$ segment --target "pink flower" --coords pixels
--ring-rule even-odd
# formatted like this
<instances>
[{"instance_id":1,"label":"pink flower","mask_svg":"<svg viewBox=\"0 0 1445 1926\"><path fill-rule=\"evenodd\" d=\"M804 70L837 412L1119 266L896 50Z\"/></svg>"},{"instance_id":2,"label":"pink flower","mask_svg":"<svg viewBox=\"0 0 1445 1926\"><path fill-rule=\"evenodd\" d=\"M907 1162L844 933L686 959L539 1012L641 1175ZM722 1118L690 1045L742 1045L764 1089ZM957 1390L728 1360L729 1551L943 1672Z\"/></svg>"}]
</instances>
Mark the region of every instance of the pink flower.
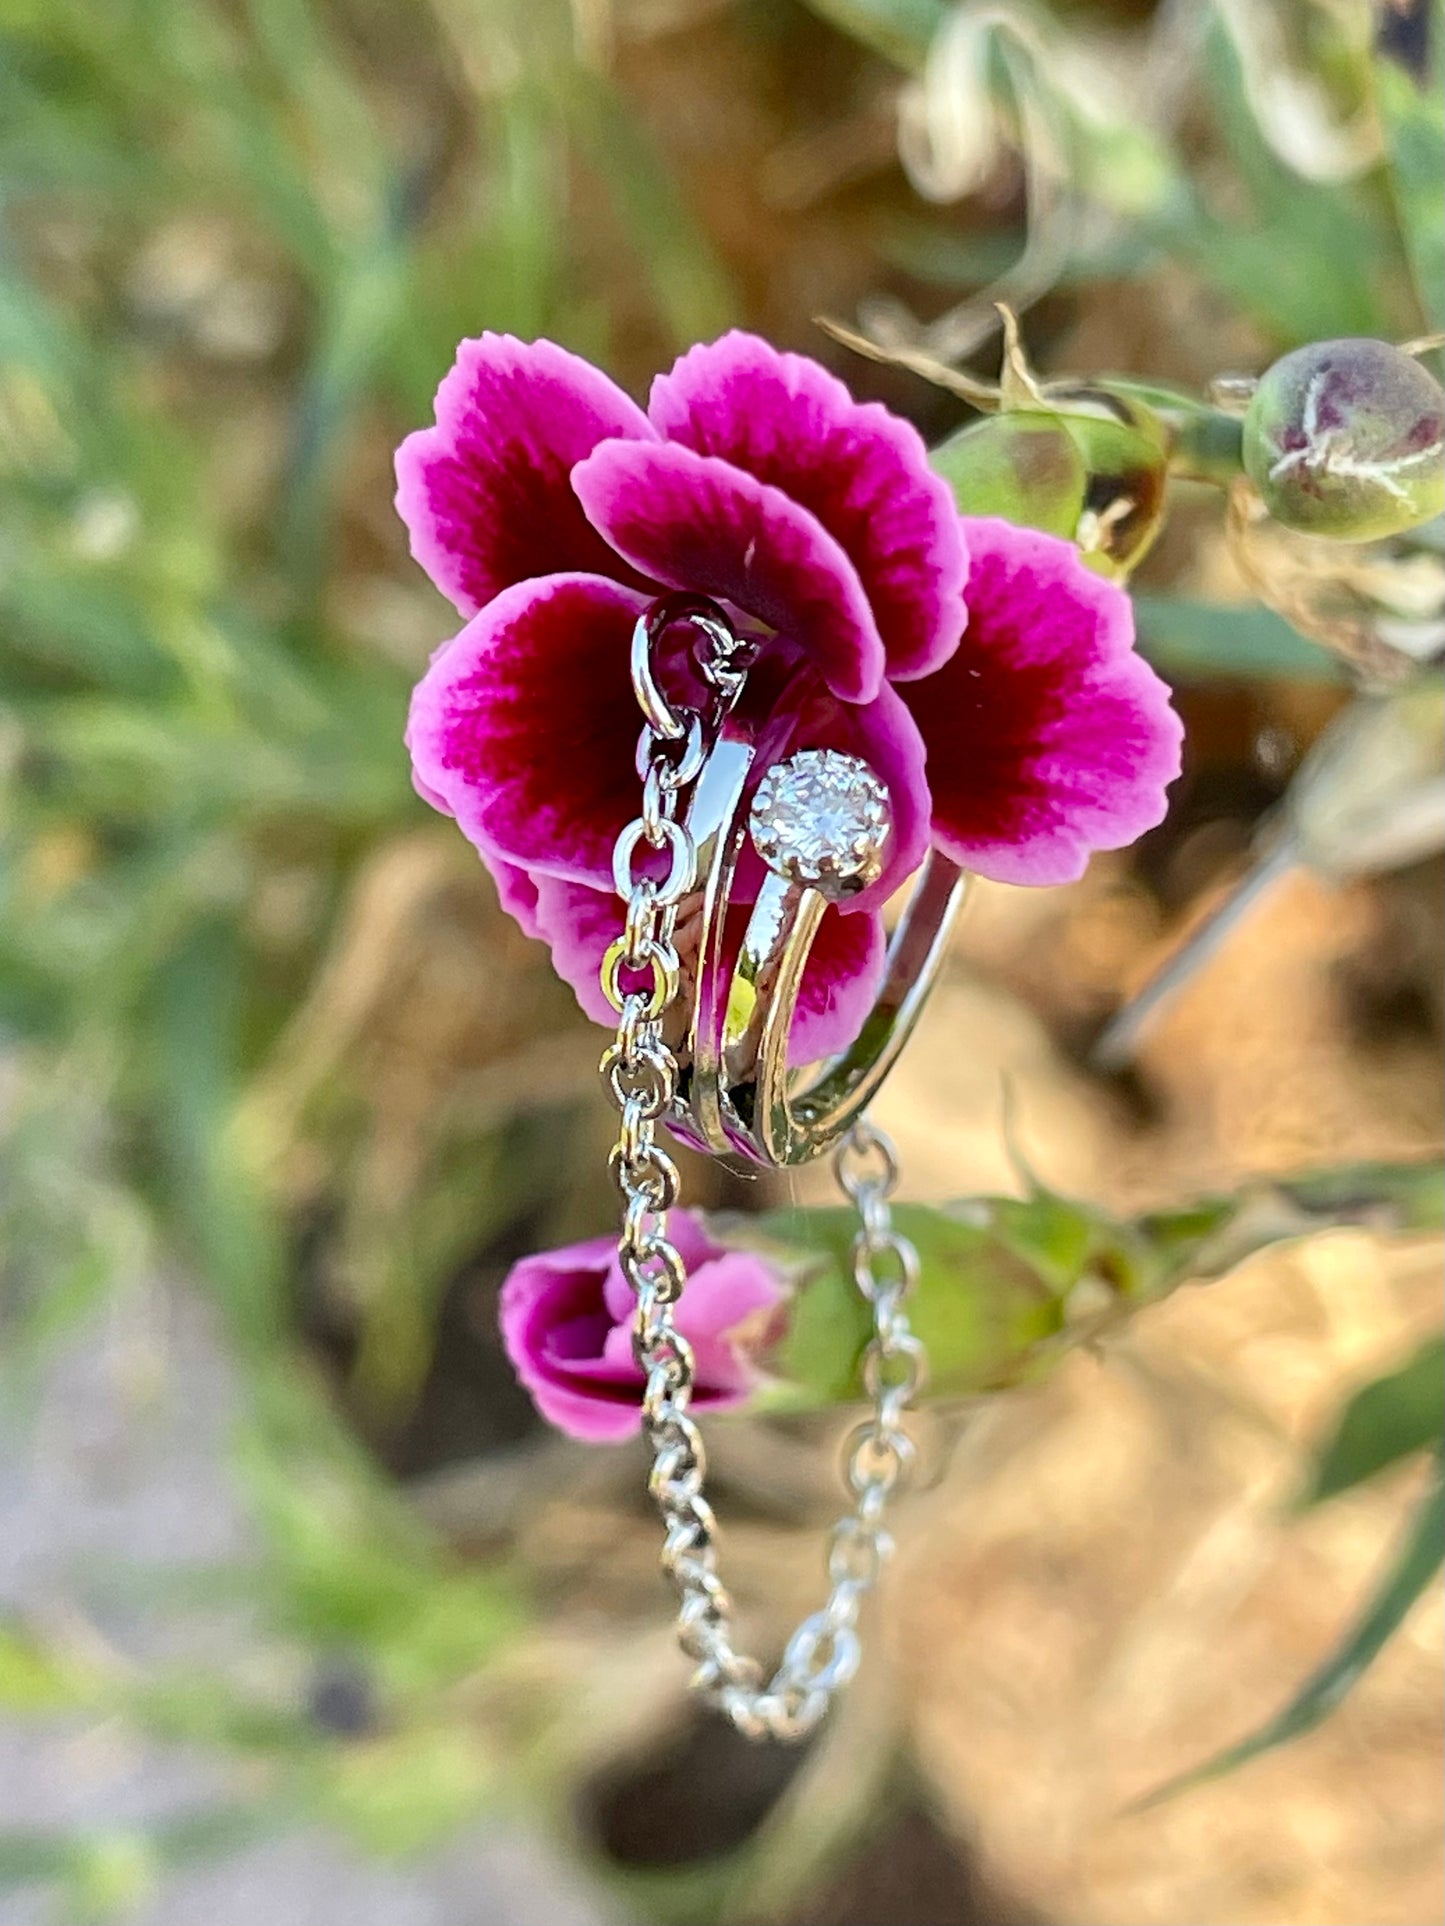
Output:
<instances>
[{"instance_id":1,"label":"pink flower","mask_svg":"<svg viewBox=\"0 0 1445 1926\"><path fill-rule=\"evenodd\" d=\"M744 721L769 712L787 718L784 747L839 746L864 757L890 788L894 822L886 871L875 885L824 917L792 1041L799 1058L825 1055L853 1038L882 970L881 905L936 844L986 877L1049 884L1078 877L1093 849L1123 847L1164 815L1164 786L1178 771L1180 731L1163 686L1134 651L1128 597L1084 568L1071 544L1000 522L960 519L915 430L876 404L859 404L818 364L736 332L686 354L653 387L646 414L599 372L556 346L490 335L464 343L437 396L436 425L409 436L398 453L398 502L416 557L469 621L435 656L413 699L408 736L418 790L457 821L494 873L510 911L549 947L587 1013L608 1020L596 973L621 918L610 884L611 847L640 802L633 757L640 724L627 669L630 633L639 612L665 587L718 598L764 646L744 698Z\"/></svg>"},{"instance_id":2,"label":"pink flower","mask_svg":"<svg viewBox=\"0 0 1445 1926\"><path fill-rule=\"evenodd\" d=\"M640 1427L643 1376L631 1353L631 1320L634 1298L617 1262L615 1241L604 1237L524 1259L511 1270L502 1290L500 1316L504 1344L519 1378L548 1422L584 1442L615 1442L633 1436ZM744 1399L758 1381L748 1358L745 1326L759 1333L782 1300L783 1290L774 1272L757 1255L716 1246L695 1214L676 1208L669 1215L669 1233L688 1266L689 1280L676 1306L676 1325L693 1348L696 1366L693 1408L726 1408Z\"/></svg>"}]
</instances>

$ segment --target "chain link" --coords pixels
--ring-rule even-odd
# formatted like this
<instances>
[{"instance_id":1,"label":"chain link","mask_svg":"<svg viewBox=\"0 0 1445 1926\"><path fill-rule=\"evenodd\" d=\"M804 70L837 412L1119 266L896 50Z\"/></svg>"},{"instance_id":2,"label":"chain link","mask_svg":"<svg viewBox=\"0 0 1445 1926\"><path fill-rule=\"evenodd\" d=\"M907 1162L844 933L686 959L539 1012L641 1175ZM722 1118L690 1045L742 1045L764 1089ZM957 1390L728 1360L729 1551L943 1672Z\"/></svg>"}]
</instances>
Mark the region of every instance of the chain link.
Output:
<instances>
[{"instance_id":1,"label":"chain link","mask_svg":"<svg viewBox=\"0 0 1445 1926\"><path fill-rule=\"evenodd\" d=\"M664 1523L661 1564L679 1592L678 1641L696 1666L692 1686L749 1738L793 1741L813 1730L859 1665L858 1617L893 1548L881 1521L888 1501L910 1474L915 1454L901 1417L926 1378L923 1346L910 1330L904 1304L919 1273L917 1250L893 1226L889 1200L898 1180L897 1156L885 1134L860 1119L834 1152L838 1180L859 1214L852 1258L854 1280L872 1310L872 1333L862 1368L872 1411L846 1441L843 1474L854 1505L832 1528L827 1544L828 1597L795 1628L773 1677L732 1645L731 1602L719 1576L715 1518L703 1494L705 1455L701 1433L688 1411L694 1382L694 1357L672 1314L687 1279L683 1257L667 1235L666 1214L679 1195L678 1168L657 1142L657 1129L677 1094L678 1064L662 1035L663 1020L680 990L681 966L674 940L679 904L697 885L697 851L681 814L681 797L742 687L746 657L719 610L700 620L690 604L684 615L654 612L653 643L670 620L692 620L708 648L700 667L715 700L707 717L665 702L651 678L650 650L633 647L634 679L646 719L639 748L643 811L617 839L613 879L626 907L624 930L602 964L602 986L619 1017L615 1041L601 1058L602 1077L620 1115L610 1166L624 1202L618 1259L637 1297L632 1350L645 1379L642 1425L654 1458L647 1486ZM663 882L636 868L642 850L667 853Z\"/></svg>"}]
</instances>

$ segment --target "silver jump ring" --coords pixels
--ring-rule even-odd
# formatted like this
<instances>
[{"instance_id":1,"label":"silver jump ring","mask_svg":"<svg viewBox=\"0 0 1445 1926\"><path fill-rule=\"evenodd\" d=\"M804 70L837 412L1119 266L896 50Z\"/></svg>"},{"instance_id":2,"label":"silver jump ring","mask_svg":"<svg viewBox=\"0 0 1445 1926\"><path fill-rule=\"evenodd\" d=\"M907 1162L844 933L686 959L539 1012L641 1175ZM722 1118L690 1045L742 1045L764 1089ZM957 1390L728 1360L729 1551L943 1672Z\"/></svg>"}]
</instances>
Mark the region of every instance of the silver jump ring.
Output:
<instances>
[{"instance_id":1,"label":"silver jump ring","mask_svg":"<svg viewBox=\"0 0 1445 1926\"><path fill-rule=\"evenodd\" d=\"M678 623L686 623L702 633L711 649L703 671L710 683L718 671L708 672L714 663L730 664L745 648L719 605L706 598L679 592L659 598L635 624L631 640L630 669L633 688L647 725L660 737L670 742L681 740L687 733L686 717L675 710L658 685L654 672L654 662L664 634Z\"/></svg>"},{"instance_id":2,"label":"silver jump ring","mask_svg":"<svg viewBox=\"0 0 1445 1926\"><path fill-rule=\"evenodd\" d=\"M706 760L706 740L701 716L689 712L683 733L677 737L665 738L646 723L640 731L635 759L638 776L645 782L655 780L663 790L677 791L697 779ZM680 740L684 745L674 758L665 752Z\"/></svg>"},{"instance_id":3,"label":"silver jump ring","mask_svg":"<svg viewBox=\"0 0 1445 1926\"><path fill-rule=\"evenodd\" d=\"M612 869L615 893L626 902L630 899L636 886L644 882L651 888L653 903L660 907L679 903L694 885L696 867L695 848L685 826L676 820L664 818L656 824L657 838L650 835L645 820L640 817L633 820L620 834L614 849ZM667 848L669 855L669 866L665 879L659 884L648 878L634 876L632 864L638 848L645 840L651 849Z\"/></svg>"}]
</instances>

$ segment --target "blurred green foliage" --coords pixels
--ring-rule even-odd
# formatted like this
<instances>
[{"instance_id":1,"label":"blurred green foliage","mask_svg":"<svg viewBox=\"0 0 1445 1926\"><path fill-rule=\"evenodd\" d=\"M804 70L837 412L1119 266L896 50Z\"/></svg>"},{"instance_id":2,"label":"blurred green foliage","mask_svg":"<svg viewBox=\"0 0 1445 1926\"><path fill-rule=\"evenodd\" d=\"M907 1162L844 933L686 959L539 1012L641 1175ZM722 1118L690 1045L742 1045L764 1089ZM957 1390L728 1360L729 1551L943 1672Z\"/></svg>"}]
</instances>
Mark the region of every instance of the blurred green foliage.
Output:
<instances>
[{"instance_id":1,"label":"blurred green foliage","mask_svg":"<svg viewBox=\"0 0 1445 1926\"><path fill-rule=\"evenodd\" d=\"M299 1346L288 1157L254 1122L259 1091L294 1066L296 1020L317 990L365 866L421 822L400 738L409 687L448 613L406 561L390 510L389 449L422 416L459 337L485 326L556 335L607 363L626 337L660 357L728 318L727 285L641 130L577 49L564 0L443 0L404 9L300 0L4 0L0 17L0 1025L5 1088L0 1127L0 1314L7 1390L15 1391L59 1332L178 1251L212 1291L246 1377L234 1475L262 1542L259 1560L213 1581L252 1610L263 1642L295 1668L343 1651L376 1701L364 1739L341 1744L310 1717L289 1673L261 1695L223 1676L115 1677L17 1627L0 1636L0 1705L35 1712L77 1705L162 1737L222 1744L265 1793L253 1819L262 1831L328 1814L376 1845L400 1848L473 1809L497 1770L464 1695L516 1614L497 1575L450 1563L351 1437ZM536 1202L543 1159L524 1143L531 1181L512 1181L512 1111L441 1123L419 1157L421 1191L387 1210L345 1137L367 1092L304 1097L338 1189L353 1186L382 1278L377 1353L410 1396L430 1342L412 1331L458 1263ZM63 1878L78 1918L131 1905L151 1872L244 1835L251 1794L239 1811L128 1836L0 1842L0 1879Z\"/></svg>"},{"instance_id":2,"label":"blurred green foliage","mask_svg":"<svg viewBox=\"0 0 1445 1926\"><path fill-rule=\"evenodd\" d=\"M1445 1227L1445 1172L1436 1164L1348 1166L1243 1185L1235 1192L1121 1220L1093 1205L1052 1192L1024 1171L1021 1197L969 1198L949 1207L895 1206L897 1226L918 1248L922 1269L909 1317L930 1356L927 1396L945 1401L969 1398L1041 1375L1070 1347L1099 1340L1125 1317L1182 1284L1223 1276L1258 1251L1353 1221L1411 1234ZM803 1292L779 1351L769 1362L779 1381L769 1393L784 1408L862 1400L862 1362L872 1332L868 1307L853 1284L851 1250L857 1225L844 1208L775 1212L737 1223L733 1233L779 1252ZM1372 1406L1345 1424L1345 1440L1324 1461L1349 1450L1352 1466L1374 1440L1381 1464L1431 1441L1445 1429L1437 1383L1433 1403L1424 1353L1401 1387L1393 1379L1374 1388ZM1401 1405L1392 1430L1381 1430L1376 1405Z\"/></svg>"},{"instance_id":3,"label":"blurred green foliage","mask_svg":"<svg viewBox=\"0 0 1445 1926\"><path fill-rule=\"evenodd\" d=\"M1372 6L1204 4L1135 30L1125 83L1080 59L1101 52L1101 23L1088 8L1006 4L969 14L941 0L809 0L817 12L912 75L936 73L949 34L976 39L937 97L938 118L974 113L971 151L1021 149L1024 167L1039 165L1038 118L1048 130L1050 286L1141 275L1163 258L1178 264L1281 347L1342 335L1408 336L1445 326L1445 189L1445 41L1435 0L1406 10L1419 21L1420 59L1395 48ZM912 271L945 285L1001 280L1029 243L1028 233L961 241L952 226L915 216L897 232L890 246ZM1335 157L1355 128L1348 165Z\"/></svg>"},{"instance_id":4,"label":"blurred green foliage","mask_svg":"<svg viewBox=\"0 0 1445 1926\"><path fill-rule=\"evenodd\" d=\"M531 1062L479 1077L527 1094L447 1103L392 1198L364 1153L365 1071L350 1064L350 1032L298 1095L289 1085L338 955L375 960L381 924L357 913L388 859L405 871L418 822L400 739L408 687L449 613L408 565L389 507L389 448L421 418L459 337L485 327L554 335L606 365L646 365L745 314L685 196L559 0L0 0L0 1327L12 1386L70 1323L178 1251L213 1293L245 1379L234 1469L263 1546L255 1565L191 1581L247 1605L282 1670L263 1686L208 1674L135 1679L24 1625L0 1626L0 1705L29 1714L79 1707L161 1736L222 1744L240 1763L235 1805L137 1834L0 1839L0 1883L60 1878L76 1918L103 1917L136 1902L161 1869L312 1814L341 1818L378 1845L403 1848L475 1807L498 1777L475 1682L520 1619L506 1580L453 1562L428 1538L336 1414L298 1337L294 1161L313 1160L315 1188L344 1211L368 1327L361 1374L384 1401L415 1390L442 1288L465 1258L553 1198L555 1171L518 1121L545 1106ZM1386 150L1348 182L1308 179L1278 153L1253 108L1247 50L1205 6L1184 126L1155 128L1083 109L1057 58L1073 27L1031 14L1034 52L988 56L981 103L1007 149L1033 102L1058 149L1053 287L1126 285L1166 261L1271 349L1350 330L1409 335L1442 318L1442 109L1433 76L1326 37L1310 54L1345 116L1372 102ZM1236 1207L1127 1227L1046 1197L912 1219L939 1268L934 1341L958 1391L1016 1376L1102 1314L1177 1281ZM1140 605L1144 634L1170 674L1315 679L1337 668L1277 617L1153 593ZM969 232L920 204L871 230L879 268L967 296L1014 260L1027 236ZM937 0L817 0L815 10L913 73L950 15ZM858 1305L820 1283L794 1336L826 1396L848 1391L853 1353L837 1336ZM368 1681L363 1732L327 1732L292 1673L341 1650ZM279 1129L278 1082L305 1125Z\"/></svg>"},{"instance_id":5,"label":"blurred green foliage","mask_svg":"<svg viewBox=\"0 0 1445 1926\"><path fill-rule=\"evenodd\" d=\"M252 0L247 6L63 3L5 8L0 151L0 420L4 425L0 616L5 638L0 1017L29 1075L10 1134L8 1258L37 1316L142 1247L137 1195L195 1255L248 1342L281 1331L282 1230L229 1133L237 1103L303 996L359 856L416 815L398 735L419 650L388 644L384 607L364 639L336 604L341 588L372 589L400 546L388 522L386 452L403 426L422 417L459 336L484 325L558 334L607 361L615 349L572 218L609 216L651 301L651 326L672 343L716 327L726 309L720 278L643 141L602 82L574 58L566 7L447 3L397 16L365 5L324 15L304 0ZM411 627L446 628L439 603Z\"/></svg>"}]
</instances>

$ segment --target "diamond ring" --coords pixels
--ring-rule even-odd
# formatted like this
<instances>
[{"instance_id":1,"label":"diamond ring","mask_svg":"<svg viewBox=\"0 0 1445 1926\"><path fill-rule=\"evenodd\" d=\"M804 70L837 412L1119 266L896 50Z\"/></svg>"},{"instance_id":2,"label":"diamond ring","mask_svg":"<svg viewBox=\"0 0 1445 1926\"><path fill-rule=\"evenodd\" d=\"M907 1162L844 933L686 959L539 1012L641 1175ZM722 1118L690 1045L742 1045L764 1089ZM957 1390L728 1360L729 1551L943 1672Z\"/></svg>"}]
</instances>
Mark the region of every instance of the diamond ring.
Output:
<instances>
[{"instance_id":1,"label":"diamond ring","mask_svg":"<svg viewBox=\"0 0 1445 1926\"><path fill-rule=\"evenodd\" d=\"M890 828L889 797L884 783L862 758L831 749L806 749L772 762L768 743L723 736L713 745L692 793L685 822L699 856L702 900L686 1034L678 1049L679 1078L671 1126L690 1145L737 1164L798 1165L835 1146L863 1111L910 1035L935 976L964 888L960 869L936 851L928 857L890 942L882 987L850 1048L801 1073L789 1066L789 1040L809 954L825 912L881 875ZM751 847L766 869L734 952L724 940L741 858Z\"/></svg>"}]
</instances>

